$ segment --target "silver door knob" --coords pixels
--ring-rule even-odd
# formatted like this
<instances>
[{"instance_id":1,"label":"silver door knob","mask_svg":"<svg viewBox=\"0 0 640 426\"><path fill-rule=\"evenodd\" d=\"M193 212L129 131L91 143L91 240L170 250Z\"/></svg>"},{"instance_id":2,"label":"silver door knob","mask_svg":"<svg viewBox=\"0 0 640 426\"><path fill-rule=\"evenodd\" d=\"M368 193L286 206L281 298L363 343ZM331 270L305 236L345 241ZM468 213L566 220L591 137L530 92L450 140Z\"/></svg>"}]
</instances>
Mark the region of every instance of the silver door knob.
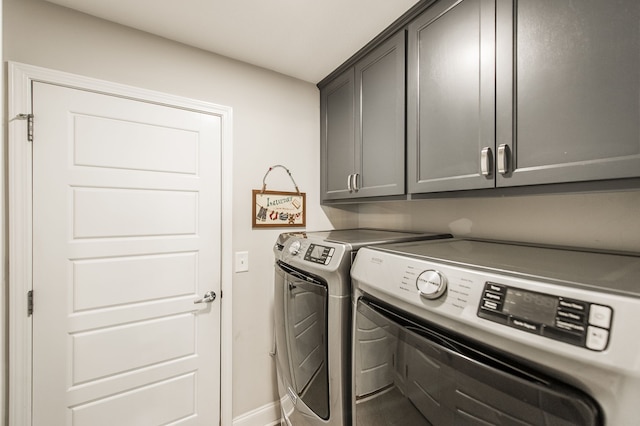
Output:
<instances>
[{"instance_id":1,"label":"silver door knob","mask_svg":"<svg viewBox=\"0 0 640 426\"><path fill-rule=\"evenodd\" d=\"M216 293L213 291L209 291L204 294L203 298L194 301L194 304L201 303L208 303L213 302L216 298Z\"/></svg>"}]
</instances>

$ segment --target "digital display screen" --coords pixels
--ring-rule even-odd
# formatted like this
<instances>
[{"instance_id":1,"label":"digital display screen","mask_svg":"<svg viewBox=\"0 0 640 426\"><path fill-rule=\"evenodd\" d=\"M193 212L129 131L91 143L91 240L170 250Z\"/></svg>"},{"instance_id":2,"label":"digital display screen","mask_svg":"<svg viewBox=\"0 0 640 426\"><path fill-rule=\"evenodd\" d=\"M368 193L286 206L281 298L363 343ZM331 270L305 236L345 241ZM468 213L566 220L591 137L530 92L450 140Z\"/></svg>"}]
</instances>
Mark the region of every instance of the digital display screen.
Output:
<instances>
[{"instance_id":1,"label":"digital display screen","mask_svg":"<svg viewBox=\"0 0 640 426\"><path fill-rule=\"evenodd\" d=\"M512 315L516 317L551 326L555 326L556 313L558 305L558 298L542 294L525 291L518 289L508 288L506 292L504 303L503 312Z\"/></svg>"},{"instance_id":2,"label":"digital display screen","mask_svg":"<svg viewBox=\"0 0 640 426\"><path fill-rule=\"evenodd\" d=\"M323 255L325 247L317 245L314 245L311 252L309 256L312 258L317 259L324 259Z\"/></svg>"}]
</instances>

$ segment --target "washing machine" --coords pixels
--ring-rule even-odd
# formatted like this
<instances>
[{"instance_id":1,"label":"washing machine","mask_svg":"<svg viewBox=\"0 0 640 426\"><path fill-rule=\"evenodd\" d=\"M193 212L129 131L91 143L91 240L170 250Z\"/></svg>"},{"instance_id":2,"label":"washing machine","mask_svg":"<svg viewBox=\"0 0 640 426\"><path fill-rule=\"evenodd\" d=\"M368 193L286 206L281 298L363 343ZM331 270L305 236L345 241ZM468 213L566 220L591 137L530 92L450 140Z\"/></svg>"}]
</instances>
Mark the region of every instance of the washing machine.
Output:
<instances>
[{"instance_id":1,"label":"washing machine","mask_svg":"<svg viewBox=\"0 0 640 426\"><path fill-rule=\"evenodd\" d=\"M348 229L313 232L281 233L274 247L275 261L274 311L275 323L275 352L277 377L283 424L296 426L313 425L347 425L351 423L351 295L352 291L350 273L353 258L359 249L367 245L404 241L415 241L452 237L447 234L402 232L373 229Z\"/></svg>"},{"instance_id":2,"label":"washing machine","mask_svg":"<svg viewBox=\"0 0 640 426\"><path fill-rule=\"evenodd\" d=\"M451 239L394 244L364 248L359 251L352 269L354 300L352 422L357 426L406 424L411 425L600 425L621 426L638 424L640 393L640 254L603 252L482 240Z\"/></svg>"}]
</instances>

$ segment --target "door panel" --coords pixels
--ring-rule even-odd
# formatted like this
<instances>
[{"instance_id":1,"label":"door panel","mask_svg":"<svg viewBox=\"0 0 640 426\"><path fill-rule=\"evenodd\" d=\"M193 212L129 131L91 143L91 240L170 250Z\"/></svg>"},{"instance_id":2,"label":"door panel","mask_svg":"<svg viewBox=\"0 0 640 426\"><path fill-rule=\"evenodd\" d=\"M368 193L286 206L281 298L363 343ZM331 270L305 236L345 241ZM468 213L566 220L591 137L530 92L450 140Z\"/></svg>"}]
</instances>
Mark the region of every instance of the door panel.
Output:
<instances>
[{"instance_id":1,"label":"door panel","mask_svg":"<svg viewBox=\"0 0 640 426\"><path fill-rule=\"evenodd\" d=\"M494 179L489 166L486 176L482 174L481 155L483 148L493 149L495 142L495 121L494 104L495 76L494 53L495 2L491 0L449 0L436 3L408 26L408 104L407 127L408 139L407 180L410 193L489 188L494 187Z\"/></svg>"},{"instance_id":2,"label":"door panel","mask_svg":"<svg viewBox=\"0 0 640 426\"><path fill-rule=\"evenodd\" d=\"M548 0L499 0L497 11L497 144L512 148L508 173L497 175L497 186L515 186L637 177L640 169L640 48L640 3L635 0L617 0L613 1L584 0L579 2Z\"/></svg>"},{"instance_id":3,"label":"door panel","mask_svg":"<svg viewBox=\"0 0 640 426\"><path fill-rule=\"evenodd\" d=\"M175 295L190 295L196 293L197 252L187 253L167 254L148 256L129 256L106 259L95 259L77 260L72 263L73 287L73 307L74 311L80 311L142 302L146 300L158 300Z\"/></svg>"},{"instance_id":4,"label":"door panel","mask_svg":"<svg viewBox=\"0 0 640 426\"><path fill-rule=\"evenodd\" d=\"M356 171L360 173L357 185L357 197L396 195L405 194L405 32L401 31L370 53L355 65L356 91L359 111L356 129Z\"/></svg>"},{"instance_id":5,"label":"door panel","mask_svg":"<svg viewBox=\"0 0 640 426\"><path fill-rule=\"evenodd\" d=\"M335 80L321 92L321 108L323 120L321 124L321 156L322 160L321 180L323 200L348 198L352 195L349 190L347 181L350 175L355 172L354 122L355 118L355 92L354 71L350 69Z\"/></svg>"},{"instance_id":6,"label":"door panel","mask_svg":"<svg viewBox=\"0 0 640 426\"><path fill-rule=\"evenodd\" d=\"M193 235L196 231L197 209L197 191L176 191L103 188L72 187L73 216L73 239L92 238L135 237L150 236ZM157 212L164 212L161 216ZM154 220L147 219L154 216Z\"/></svg>"},{"instance_id":7,"label":"door panel","mask_svg":"<svg viewBox=\"0 0 640 426\"><path fill-rule=\"evenodd\" d=\"M220 302L197 304L192 303L210 289L220 294L220 172L221 120L217 116L43 83L34 83L33 108L37 133L33 146L33 289L36 302L33 317L33 425L159 425L215 424L219 423L220 345Z\"/></svg>"},{"instance_id":8,"label":"door panel","mask_svg":"<svg viewBox=\"0 0 640 426\"><path fill-rule=\"evenodd\" d=\"M76 134L76 142L74 146L74 161L76 165L176 173L197 174L198 161L198 133L190 131L140 123L134 123L107 117L96 117L77 115L74 118L74 127ZM160 142L163 155L147 155L159 149L158 144Z\"/></svg>"},{"instance_id":9,"label":"door panel","mask_svg":"<svg viewBox=\"0 0 640 426\"><path fill-rule=\"evenodd\" d=\"M169 379L159 383L154 383L96 403L88 403L72 408L72 414L73 424L80 426L91 426L99 424L125 426L159 425L168 423L177 418L183 418L194 414L194 407L192 403L194 397L195 375L191 373L180 377ZM153 411L144 410L148 400L153 400L158 403ZM110 419L106 422L100 423L100 419Z\"/></svg>"}]
</instances>

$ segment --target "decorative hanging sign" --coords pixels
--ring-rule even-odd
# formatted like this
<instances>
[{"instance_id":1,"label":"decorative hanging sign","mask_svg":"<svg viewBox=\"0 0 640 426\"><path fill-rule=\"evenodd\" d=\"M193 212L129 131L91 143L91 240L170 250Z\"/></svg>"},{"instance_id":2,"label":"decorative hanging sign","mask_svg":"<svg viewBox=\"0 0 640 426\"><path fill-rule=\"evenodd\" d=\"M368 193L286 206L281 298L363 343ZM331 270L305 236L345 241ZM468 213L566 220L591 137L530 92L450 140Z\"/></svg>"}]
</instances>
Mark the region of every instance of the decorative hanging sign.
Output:
<instances>
[{"instance_id":1,"label":"decorative hanging sign","mask_svg":"<svg viewBox=\"0 0 640 426\"><path fill-rule=\"evenodd\" d=\"M289 170L285 167L281 165L276 165L269 168L263 179L263 185L261 190L252 190L253 202L252 222L254 228L261 227L304 227L306 223L306 194L299 191L299 189ZM266 179L268 175L274 168L282 168L287 172L295 187L296 192L266 191Z\"/></svg>"}]
</instances>

